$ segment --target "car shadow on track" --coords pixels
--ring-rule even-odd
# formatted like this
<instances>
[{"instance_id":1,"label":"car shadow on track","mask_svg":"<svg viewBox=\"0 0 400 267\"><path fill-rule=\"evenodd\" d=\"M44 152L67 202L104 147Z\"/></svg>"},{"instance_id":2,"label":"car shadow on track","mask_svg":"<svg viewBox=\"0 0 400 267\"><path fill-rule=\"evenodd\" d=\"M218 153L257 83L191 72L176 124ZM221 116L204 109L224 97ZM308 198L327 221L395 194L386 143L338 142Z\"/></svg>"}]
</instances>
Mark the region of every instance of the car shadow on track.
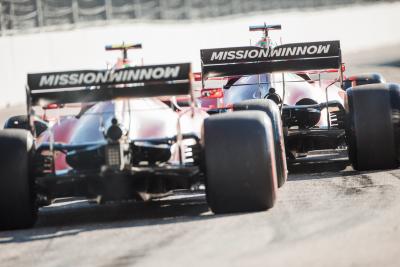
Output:
<instances>
[{"instance_id":1,"label":"car shadow on track","mask_svg":"<svg viewBox=\"0 0 400 267\"><path fill-rule=\"evenodd\" d=\"M33 229L0 232L0 244L28 242L40 240L57 238L67 236L76 235L83 232L114 228L136 227L176 223L182 223L209 219L233 215L213 215L209 210L204 194L179 194L177 198L153 201L142 203L115 203L103 205L90 204L86 201L65 202L54 206L45 207L40 210L38 221Z\"/></svg>"},{"instance_id":2,"label":"car shadow on track","mask_svg":"<svg viewBox=\"0 0 400 267\"><path fill-rule=\"evenodd\" d=\"M331 153L329 154L319 154L296 159L297 160L289 160L288 162L289 180L307 180L314 179L327 178L333 176L337 176L352 170L350 167L350 163L347 157L344 153L339 154L337 153Z\"/></svg>"},{"instance_id":3,"label":"car shadow on track","mask_svg":"<svg viewBox=\"0 0 400 267\"><path fill-rule=\"evenodd\" d=\"M343 161L325 162L311 162L299 164L288 164L288 169L290 174L318 174L332 172L336 173L339 172L346 170L348 168L349 164L347 160Z\"/></svg>"},{"instance_id":4,"label":"car shadow on track","mask_svg":"<svg viewBox=\"0 0 400 267\"><path fill-rule=\"evenodd\" d=\"M293 161L288 161L288 169L289 173L288 180L291 181L312 180L319 179L323 179L341 177L358 176L362 178L366 178L370 174L380 172L383 170L369 171L357 171L352 168L350 163L347 157L338 157L334 154L330 155L319 155L311 157L307 157L303 158Z\"/></svg>"}]
</instances>

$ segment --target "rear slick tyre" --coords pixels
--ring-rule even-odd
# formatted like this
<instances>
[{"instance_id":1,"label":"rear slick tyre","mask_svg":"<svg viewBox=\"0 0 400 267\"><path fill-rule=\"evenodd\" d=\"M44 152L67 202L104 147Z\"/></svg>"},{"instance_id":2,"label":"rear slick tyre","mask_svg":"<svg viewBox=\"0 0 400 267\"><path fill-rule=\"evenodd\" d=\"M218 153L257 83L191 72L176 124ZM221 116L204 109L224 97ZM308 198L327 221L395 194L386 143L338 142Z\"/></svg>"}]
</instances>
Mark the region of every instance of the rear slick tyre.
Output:
<instances>
[{"instance_id":1,"label":"rear slick tyre","mask_svg":"<svg viewBox=\"0 0 400 267\"><path fill-rule=\"evenodd\" d=\"M393 105L396 101L390 96L399 91L399 86L392 84L370 84L368 85L363 85L350 88L346 91L347 96L345 105L347 109L346 130L346 135L348 146L349 158L354 169L361 171L366 170L392 169L398 167L398 160L397 156L398 146L395 121L393 114Z\"/></svg>"},{"instance_id":2,"label":"rear slick tyre","mask_svg":"<svg viewBox=\"0 0 400 267\"><path fill-rule=\"evenodd\" d=\"M31 160L33 148L33 139L31 135L28 131L20 129L7 129L0 131L0 221L0 229L4 230L28 228L34 225L37 217L37 208L35 198L33 180L31 174Z\"/></svg>"},{"instance_id":3,"label":"rear slick tyre","mask_svg":"<svg viewBox=\"0 0 400 267\"><path fill-rule=\"evenodd\" d=\"M204 147L206 174L206 191L208 204L213 212L217 214L222 213L262 211L273 207L276 198L277 182L272 123L270 119L263 111L239 111L215 115L206 119L204 123Z\"/></svg>"}]
</instances>

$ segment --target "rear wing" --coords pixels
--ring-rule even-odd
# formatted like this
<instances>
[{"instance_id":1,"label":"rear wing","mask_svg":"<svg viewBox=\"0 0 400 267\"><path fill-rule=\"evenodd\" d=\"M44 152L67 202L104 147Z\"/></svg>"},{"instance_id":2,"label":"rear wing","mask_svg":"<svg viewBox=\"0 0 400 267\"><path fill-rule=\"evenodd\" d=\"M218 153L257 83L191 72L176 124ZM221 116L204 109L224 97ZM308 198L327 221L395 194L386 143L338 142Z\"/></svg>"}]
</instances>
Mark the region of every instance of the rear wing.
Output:
<instances>
[{"instance_id":1,"label":"rear wing","mask_svg":"<svg viewBox=\"0 0 400 267\"><path fill-rule=\"evenodd\" d=\"M341 69L341 53L339 41L322 41L320 42L296 43L287 44L268 48L261 48L252 46L209 49L205 49L201 50L201 58L203 79L218 77L240 75L250 75L266 73L291 71L290 72L313 70Z\"/></svg>"},{"instance_id":2,"label":"rear wing","mask_svg":"<svg viewBox=\"0 0 400 267\"><path fill-rule=\"evenodd\" d=\"M112 100L116 98L131 97L150 97L176 95L187 95L191 93L191 82L190 78L191 72L191 63L183 63L181 64L154 65L105 70L87 70L44 73L28 74L27 79L27 91L29 104L34 106L38 105L43 106L50 104L58 104L92 102Z\"/></svg>"}]
</instances>

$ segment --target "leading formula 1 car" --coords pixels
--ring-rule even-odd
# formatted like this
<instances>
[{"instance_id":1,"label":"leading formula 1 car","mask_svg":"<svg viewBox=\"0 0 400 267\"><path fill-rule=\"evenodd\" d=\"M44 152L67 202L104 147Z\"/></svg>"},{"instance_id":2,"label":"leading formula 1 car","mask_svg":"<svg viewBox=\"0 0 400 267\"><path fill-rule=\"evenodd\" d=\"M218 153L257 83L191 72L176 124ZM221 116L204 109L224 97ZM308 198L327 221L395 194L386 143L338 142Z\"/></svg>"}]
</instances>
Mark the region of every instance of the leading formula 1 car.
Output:
<instances>
[{"instance_id":1,"label":"leading formula 1 car","mask_svg":"<svg viewBox=\"0 0 400 267\"><path fill-rule=\"evenodd\" d=\"M399 164L399 121L398 117L400 102L398 85L384 83L382 76L375 74L354 76L344 79L344 69L339 41L328 41L274 45L268 35L268 31L281 29L280 25L263 25L250 27L250 31L262 31L264 35L260 42L253 46L206 49L201 50L202 71L201 76L203 87L201 101L203 107L208 108L208 113L215 114L241 110L266 110L274 126L276 155L279 186L283 185L287 177L286 157L296 160L300 156L306 156L309 151L335 149L347 147L350 161L356 170L367 170L397 168ZM220 88L205 88L205 81L225 78L226 83ZM327 73L338 74L332 79L321 79L321 75Z\"/></svg>"},{"instance_id":2,"label":"leading formula 1 car","mask_svg":"<svg viewBox=\"0 0 400 267\"><path fill-rule=\"evenodd\" d=\"M91 198L101 197L102 201L135 200L147 200L161 197L177 189L188 189L199 183L205 183L208 204L214 213L237 212L263 210L273 207L276 197L277 183L272 124L270 118L263 111L243 111L209 117L205 111L192 105L182 108L175 102L175 96L191 95L191 64L183 64L140 66L123 65L107 70L87 70L28 74L27 81L28 124L24 127L12 118L6 124L6 129L0 131L0 229L13 229L29 227L35 223L39 206L47 205L56 198L77 196ZM53 132L58 123L48 128L43 123L35 124L38 111L43 107L59 107L73 103L87 103L75 119L67 138L57 142ZM64 169L56 166L56 159L62 153L67 165ZM169 96L169 101L165 101L165 96Z\"/></svg>"}]
</instances>

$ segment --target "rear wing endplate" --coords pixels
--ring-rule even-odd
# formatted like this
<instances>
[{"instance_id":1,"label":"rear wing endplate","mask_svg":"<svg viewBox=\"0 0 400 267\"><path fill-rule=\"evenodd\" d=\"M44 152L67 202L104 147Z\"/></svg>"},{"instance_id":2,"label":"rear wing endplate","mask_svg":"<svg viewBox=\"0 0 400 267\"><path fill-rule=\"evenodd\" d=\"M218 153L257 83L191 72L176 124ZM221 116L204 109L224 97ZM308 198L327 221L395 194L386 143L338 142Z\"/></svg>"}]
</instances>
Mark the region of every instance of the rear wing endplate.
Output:
<instances>
[{"instance_id":1,"label":"rear wing endplate","mask_svg":"<svg viewBox=\"0 0 400 267\"><path fill-rule=\"evenodd\" d=\"M252 46L210 49L205 49L201 50L202 71L203 79L218 77L240 75L250 75L266 73L291 71L290 72L313 70L341 69L341 53L339 41L322 41L320 42L296 43L287 44L269 48L261 48Z\"/></svg>"},{"instance_id":2,"label":"rear wing endplate","mask_svg":"<svg viewBox=\"0 0 400 267\"><path fill-rule=\"evenodd\" d=\"M101 70L87 70L44 73L28 74L27 81L27 86L28 100L32 106L38 105L43 106L50 104L80 103L87 102L94 102L111 100L116 98L131 97L152 97L174 95L190 95L191 85L190 75L191 71L191 63L184 63L182 64L152 65L119 69Z\"/></svg>"}]
</instances>

